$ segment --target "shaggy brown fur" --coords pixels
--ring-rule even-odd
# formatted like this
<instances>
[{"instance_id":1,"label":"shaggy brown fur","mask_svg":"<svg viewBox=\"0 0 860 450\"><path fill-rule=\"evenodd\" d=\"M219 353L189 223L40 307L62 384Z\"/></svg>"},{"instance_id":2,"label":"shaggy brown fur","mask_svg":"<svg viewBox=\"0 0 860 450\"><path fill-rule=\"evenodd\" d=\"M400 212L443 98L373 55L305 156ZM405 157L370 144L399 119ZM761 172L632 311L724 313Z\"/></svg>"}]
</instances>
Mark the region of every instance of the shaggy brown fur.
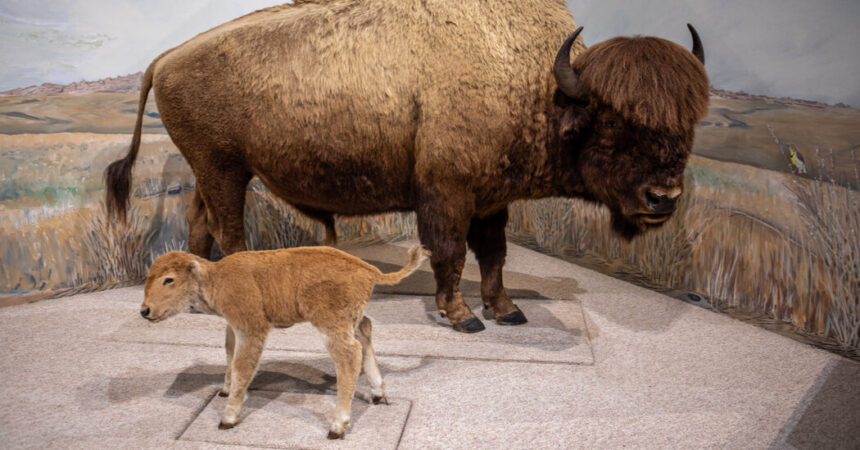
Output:
<instances>
[{"instance_id":1,"label":"shaggy brown fur","mask_svg":"<svg viewBox=\"0 0 860 450\"><path fill-rule=\"evenodd\" d=\"M652 37L617 37L590 47L573 61L573 68L589 92L636 125L652 129L663 129L676 134L689 133L702 117L707 114L709 94L709 82L703 66L692 53L672 42Z\"/></svg>"},{"instance_id":2,"label":"shaggy brown fur","mask_svg":"<svg viewBox=\"0 0 860 450\"><path fill-rule=\"evenodd\" d=\"M222 395L230 395L219 428L230 428L238 422L248 386L254 376L270 327L289 327L297 323L309 322L326 336L326 346L336 365L337 379L337 406L328 438L341 438L349 422L351 403L362 364L372 388L372 397L374 404L385 399L384 384L377 365L371 339L371 321L362 314L375 284L396 284L416 270L423 260L423 253L417 244L409 250L409 263L398 272L383 274L373 266L353 256L332 248L318 247L236 253L214 263L184 252L170 252L159 257L150 269L145 286L145 297L140 314L149 321L158 322L187 309L222 316L228 321L225 343L227 367Z\"/></svg>"},{"instance_id":3,"label":"shaggy brown fur","mask_svg":"<svg viewBox=\"0 0 860 450\"><path fill-rule=\"evenodd\" d=\"M331 227L333 214L354 215L416 210L420 240L429 250L437 284L436 304L460 332L484 329L460 296L458 285L468 245L476 253L483 277L482 297L490 316L502 324L521 324L527 320L506 294L502 284L507 206L512 200L564 195L596 200L611 208L618 232L629 238L668 219L682 186L681 175L692 140L692 129L708 94L685 87L707 84L701 64L680 47L635 40L653 59L633 58L637 50L613 44L599 51L604 72L632 72L646 77L661 71L664 63L684 66L675 72L702 79L642 92L642 102L627 105L636 93L626 88L619 111L610 96L591 95L592 101L572 98L558 90L552 63L565 36L576 27L563 2L556 0L519 0L439 2L416 0L332 0L274 7L248 15L201 34L158 57L146 71L140 101L152 85L165 128L196 174L196 198L188 213L190 228L189 251L207 257L214 238L226 254L245 250L243 214L246 184L255 175L275 194ZM128 201L130 177L139 142L139 125L128 156L110 166L106 173L109 212L122 214ZM586 48L578 38L568 53L576 57ZM601 75L583 66L583 84ZM686 114L672 122L662 116L667 111ZM661 125L685 124L683 131ZM641 120L653 110L658 118Z\"/></svg>"}]
</instances>

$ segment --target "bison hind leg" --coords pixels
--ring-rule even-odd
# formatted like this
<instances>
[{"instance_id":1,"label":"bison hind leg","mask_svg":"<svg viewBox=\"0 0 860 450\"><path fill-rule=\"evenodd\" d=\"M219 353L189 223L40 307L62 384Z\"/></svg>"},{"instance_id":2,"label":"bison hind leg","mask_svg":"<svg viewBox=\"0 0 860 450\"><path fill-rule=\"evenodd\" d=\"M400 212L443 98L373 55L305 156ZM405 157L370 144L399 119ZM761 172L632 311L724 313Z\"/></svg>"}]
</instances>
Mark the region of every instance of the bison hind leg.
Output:
<instances>
[{"instance_id":1,"label":"bison hind leg","mask_svg":"<svg viewBox=\"0 0 860 450\"><path fill-rule=\"evenodd\" d=\"M323 224L325 228L326 234L324 244L330 246L336 245L337 241L337 236L336 232L334 214L314 208L300 205L293 206L300 212L306 216Z\"/></svg>"},{"instance_id":2,"label":"bison hind leg","mask_svg":"<svg viewBox=\"0 0 860 450\"><path fill-rule=\"evenodd\" d=\"M246 250L243 218L246 192L246 188L253 175L237 162L217 164L213 161L195 161L196 193L202 198L206 213L205 218L206 228L213 237L225 255Z\"/></svg>"},{"instance_id":3,"label":"bison hind leg","mask_svg":"<svg viewBox=\"0 0 860 450\"><path fill-rule=\"evenodd\" d=\"M207 226L207 213L205 205L199 191L195 190L194 197L186 212L186 216L189 228L188 247L189 252L205 259L210 259L211 251L214 242L214 238L210 233Z\"/></svg>"}]
</instances>

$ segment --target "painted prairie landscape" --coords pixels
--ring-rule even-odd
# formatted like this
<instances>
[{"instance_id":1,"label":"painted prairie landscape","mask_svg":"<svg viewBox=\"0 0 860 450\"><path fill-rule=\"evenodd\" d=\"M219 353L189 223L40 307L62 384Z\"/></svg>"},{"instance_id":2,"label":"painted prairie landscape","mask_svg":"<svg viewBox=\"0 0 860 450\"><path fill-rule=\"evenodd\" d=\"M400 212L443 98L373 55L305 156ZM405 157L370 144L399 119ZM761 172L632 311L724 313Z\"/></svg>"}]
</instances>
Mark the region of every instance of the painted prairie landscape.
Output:
<instances>
[{"instance_id":1,"label":"painted prairie landscape","mask_svg":"<svg viewBox=\"0 0 860 450\"><path fill-rule=\"evenodd\" d=\"M609 233L608 215L604 209L573 200L555 199L517 203L512 207L508 239L688 301L777 329L851 356L860 356L860 175L855 153L860 145L860 111L848 107L713 91L710 114L698 127L696 151L687 169L687 190L681 210L661 229L627 244ZM128 226L105 222L102 173L107 164L126 153L137 108L136 75L117 81L25 88L0 96L0 303L10 304L141 281L154 258L167 251L186 248L185 207L194 188L194 177L161 125L155 104L150 100L145 111L143 145L135 167L131 212ZM316 244L323 239L323 229L276 199L256 179L249 188L246 215L247 243L254 249ZM341 240L395 240L416 236L413 214L388 214L383 216L337 219Z\"/></svg>"}]
</instances>

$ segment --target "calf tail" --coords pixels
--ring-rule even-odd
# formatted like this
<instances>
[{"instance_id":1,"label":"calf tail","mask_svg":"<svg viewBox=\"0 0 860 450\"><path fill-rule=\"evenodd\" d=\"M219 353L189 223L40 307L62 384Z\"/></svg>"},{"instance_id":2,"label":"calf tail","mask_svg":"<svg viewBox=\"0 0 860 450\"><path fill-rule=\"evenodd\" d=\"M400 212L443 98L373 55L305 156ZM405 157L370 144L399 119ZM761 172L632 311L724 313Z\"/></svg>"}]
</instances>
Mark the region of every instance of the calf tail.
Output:
<instances>
[{"instance_id":1,"label":"calf tail","mask_svg":"<svg viewBox=\"0 0 860 450\"><path fill-rule=\"evenodd\" d=\"M412 274L421 264L424 260L428 252L423 250L420 244L416 244L409 249L409 261L400 271L384 274L380 273L375 284L392 285L397 284L403 279Z\"/></svg>"},{"instance_id":2,"label":"calf tail","mask_svg":"<svg viewBox=\"0 0 860 450\"><path fill-rule=\"evenodd\" d=\"M132 140L128 154L123 158L113 162L106 168L104 175L106 186L106 195L105 202L109 221L113 218L119 218L121 222L125 223L127 219L127 211L129 203L132 170L140 145L143 116L149 91L152 86L152 78L155 62L152 62L143 75L136 123Z\"/></svg>"}]
</instances>

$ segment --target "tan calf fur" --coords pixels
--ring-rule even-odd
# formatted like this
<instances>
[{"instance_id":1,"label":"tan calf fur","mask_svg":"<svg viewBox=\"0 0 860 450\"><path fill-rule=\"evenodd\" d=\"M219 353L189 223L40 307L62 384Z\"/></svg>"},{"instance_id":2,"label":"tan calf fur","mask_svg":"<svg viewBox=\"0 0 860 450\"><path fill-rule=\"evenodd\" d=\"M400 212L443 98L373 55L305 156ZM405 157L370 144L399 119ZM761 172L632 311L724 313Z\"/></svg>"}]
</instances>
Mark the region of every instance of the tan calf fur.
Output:
<instances>
[{"instance_id":1,"label":"tan calf fur","mask_svg":"<svg viewBox=\"0 0 860 450\"><path fill-rule=\"evenodd\" d=\"M221 394L229 396L219 428L230 428L238 422L247 388L255 374L267 335L272 327L288 327L301 322L309 322L325 335L326 347L335 363L337 376L337 405L328 438L341 438L349 422L352 398L362 365L372 388L373 403L385 400L384 384L376 360L371 341L371 321L363 314L374 284L396 284L416 270L426 253L417 245L409 249L409 263L399 271L387 274L356 257L330 247L312 247L235 253L214 263L185 252L171 252L163 255L154 262L147 277L141 315L150 321L158 322L187 309L222 316L227 320L226 339L227 369Z\"/></svg>"}]
</instances>

